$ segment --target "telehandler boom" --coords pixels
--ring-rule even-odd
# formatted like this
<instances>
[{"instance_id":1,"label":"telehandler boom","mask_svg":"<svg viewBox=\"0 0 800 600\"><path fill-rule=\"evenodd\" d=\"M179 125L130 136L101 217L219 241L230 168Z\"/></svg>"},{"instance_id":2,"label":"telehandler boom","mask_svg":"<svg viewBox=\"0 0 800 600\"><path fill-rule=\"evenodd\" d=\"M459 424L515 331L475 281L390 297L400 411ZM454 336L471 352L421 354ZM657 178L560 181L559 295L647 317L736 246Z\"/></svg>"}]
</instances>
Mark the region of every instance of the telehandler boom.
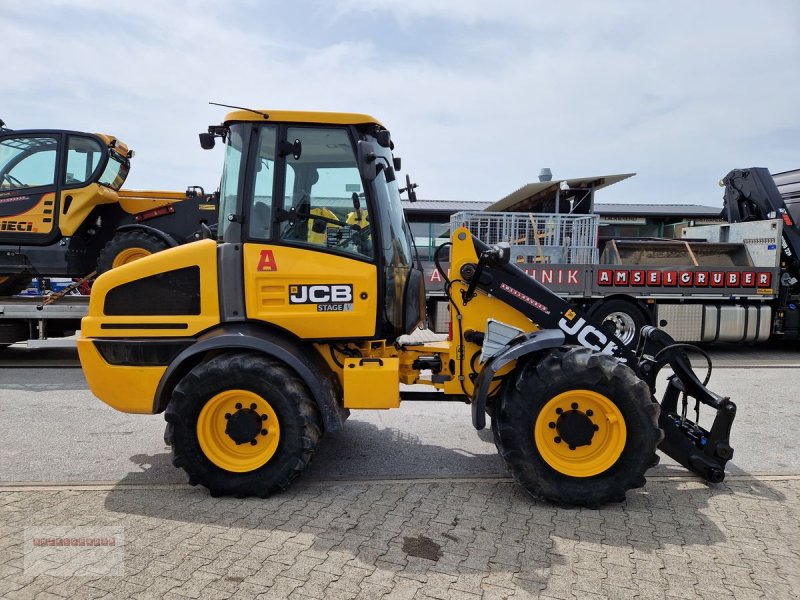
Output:
<instances>
[{"instance_id":1,"label":"telehandler boom","mask_svg":"<svg viewBox=\"0 0 800 600\"><path fill-rule=\"evenodd\" d=\"M626 490L644 485L646 469L657 463L657 447L708 481L720 482L733 451L728 440L736 405L708 390L689 365L687 347L654 328L644 329L636 352L509 262L508 247L484 245L463 228L452 231L449 274L444 272L454 331L447 341L417 344L403 338L424 322L424 278L414 263L412 238L403 214L395 173L400 167L389 132L373 117L357 114L237 110L200 137L205 148L221 138L227 149L220 193L219 236L174 248L110 271L97 279L77 347L92 392L118 411L165 414L174 463L214 494L267 495L286 488L313 458L323 433L340 429L352 409L389 409L414 398L471 403L473 426L484 429L488 413L496 445L517 481L533 495L566 504L593 506L624 499ZM690 396L717 411L709 431L686 416ZM673 372L660 405L654 396L657 373L668 364ZM432 392L400 391L400 384L429 383Z\"/></svg>"}]
</instances>

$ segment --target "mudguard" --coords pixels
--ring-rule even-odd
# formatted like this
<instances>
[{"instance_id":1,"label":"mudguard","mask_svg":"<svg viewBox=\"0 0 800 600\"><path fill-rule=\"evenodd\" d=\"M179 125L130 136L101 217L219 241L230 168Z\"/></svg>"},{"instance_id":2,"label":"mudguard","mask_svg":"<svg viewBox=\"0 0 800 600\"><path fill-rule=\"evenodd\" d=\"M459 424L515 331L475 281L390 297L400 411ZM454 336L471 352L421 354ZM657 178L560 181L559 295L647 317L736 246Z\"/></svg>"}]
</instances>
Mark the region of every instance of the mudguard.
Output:
<instances>
[{"instance_id":1,"label":"mudguard","mask_svg":"<svg viewBox=\"0 0 800 600\"><path fill-rule=\"evenodd\" d=\"M485 428L486 422L485 410L489 389L496 373L507 364L533 352L550 349L562 346L565 340L565 335L559 330L547 329L537 331L518 337L513 340L497 354L491 358L481 370L475 382L472 400L472 418L473 426L479 430Z\"/></svg>"},{"instance_id":2,"label":"mudguard","mask_svg":"<svg viewBox=\"0 0 800 600\"><path fill-rule=\"evenodd\" d=\"M338 391L338 381L327 365L313 348L301 344L284 334L246 323L233 323L223 325L200 336L197 341L178 355L171 363L163 375L155 393L153 412L158 413L165 409L178 382L210 352L238 350L249 350L265 354L283 362L297 373L306 384L319 409L325 431L336 431L342 427L349 414L339 401L342 396Z\"/></svg>"}]
</instances>

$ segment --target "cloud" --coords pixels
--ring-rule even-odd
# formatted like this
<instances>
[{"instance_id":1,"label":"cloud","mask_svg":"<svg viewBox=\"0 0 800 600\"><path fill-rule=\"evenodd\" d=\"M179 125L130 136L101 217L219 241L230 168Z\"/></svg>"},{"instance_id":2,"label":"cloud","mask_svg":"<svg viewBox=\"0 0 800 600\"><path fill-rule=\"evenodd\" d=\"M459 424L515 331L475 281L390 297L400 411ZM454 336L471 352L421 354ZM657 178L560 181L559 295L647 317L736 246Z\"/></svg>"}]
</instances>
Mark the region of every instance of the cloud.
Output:
<instances>
[{"instance_id":1,"label":"cloud","mask_svg":"<svg viewBox=\"0 0 800 600\"><path fill-rule=\"evenodd\" d=\"M800 83L791 76L800 57L797 32L800 10L795 2L742 3L733 12L727 3L623 2L562 3L515 1L433 1L312 2L308 3L195 1L119 3L53 0L7 5L1 29L9 57L5 66L3 117L13 127L57 127L105 131L119 136L137 150L130 186L179 189L192 183L214 188L220 175L221 152L199 150L196 134L223 117L226 110L206 105L209 100L254 107L353 111L371 113L391 128L406 170L420 183L420 197L492 201L534 179L544 165L560 177L638 171L638 177L602 192L599 201L721 203L716 181L733 167L766 166L775 171L797 167Z\"/></svg>"}]
</instances>

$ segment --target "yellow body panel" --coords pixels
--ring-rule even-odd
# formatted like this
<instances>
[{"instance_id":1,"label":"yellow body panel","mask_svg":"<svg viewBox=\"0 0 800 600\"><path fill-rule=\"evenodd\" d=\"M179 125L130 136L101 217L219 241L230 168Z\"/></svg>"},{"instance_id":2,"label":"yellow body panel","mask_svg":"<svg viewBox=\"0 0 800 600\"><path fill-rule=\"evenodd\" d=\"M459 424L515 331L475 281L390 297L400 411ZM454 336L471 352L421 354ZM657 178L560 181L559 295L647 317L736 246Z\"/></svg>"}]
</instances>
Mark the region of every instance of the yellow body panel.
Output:
<instances>
[{"instance_id":1,"label":"yellow body panel","mask_svg":"<svg viewBox=\"0 0 800 600\"><path fill-rule=\"evenodd\" d=\"M126 264L102 274L93 285L88 315L81 320L82 337L130 337L134 338L149 337L182 337L194 335L219 323L219 308L217 274L217 243L211 240L201 240L162 251L147 258ZM105 316L103 310L104 298L113 287L151 275L195 265L200 266L200 315L112 316ZM102 322L108 325L133 324L186 324L182 329L135 328L127 329L101 329Z\"/></svg>"},{"instance_id":2,"label":"yellow body panel","mask_svg":"<svg viewBox=\"0 0 800 600\"><path fill-rule=\"evenodd\" d=\"M130 151L128 146L123 142L114 136L106 134L96 133L95 135L99 137L104 141L107 146L113 146L114 150L119 156L123 157L127 157Z\"/></svg>"},{"instance_id":3,"label":"yellow body panel","mask_svg":"<svg viewBox=\"0 0 800 600\"><path fill-rule=\"evenodd\" d=\"M365 359L344 359L344 408L361 409L383 409L396 408L400 406L399 386L399 358Z\"/></svg>"},{"instance_id":4,"label":"yellow body panel","mask_svg":"<svg viewBox=\"0 0 800 600\"><path fill-rule=\"evenodd\" d=\"M186 192L162 191L151 191L129 190L123 189L118 192L119 198L119 205L124 211L130 214L135 214L156 208L187 200Z\"/></svg>"},{"instance_id":5,"label":"yellow body panel","mask_svg":"<svg viewBox=\"0 0 800 600\"><path fill-rule=\"evenodd\" d=\"M81 364L92 393L107 404L120 411L130 413L148 414L153 412L154 395L161 377L166 370L166 366L150 366L146 367L109 365L102 357L90 339L80 338L77 343Z\"/></svg>"},{"instance_id":6,"label":"yellow body panel","mask_svg":"<svg viewBox=\"0 0 800 600\"><path fill-rule=\"evenodd\" d=\"M377 310L377 269L373 264L337 255L322 253L318 250L256 244L244 244L244 274L246 309L248 319L256 319L274 324L304 339L348 338L369 337L374 335ZM350 305L348 310L323 310L337 305L341 306ZM351 286L350 301L340 286ZM333 298L324 289L338 286ZM305 301L296 301L305 297Z\"/></svg>"},{"instance_id":7,"label":"yellow body panel","mask_svg":"<svg viewBox=\"0 0 800 600\"><path fill-rule=\"evenodd\" d=\"M0 218L0 231L14 231L18 232L22 235L34 234L45 235L49 234L54 229L55 193L46 193L36 205L23 213L6 217Z\"/></svg>"},{"instance_id":8,"label":"yellow body panel","mask_svg":"<svg viewBox=\"0 0 800 600\"><path fill-rule=\"evenodd\" d=\"M381 125L380 121L366 114L330 112L308 111L292 111L259 109L259 112L269 114L269 120L257 113L247 110L238 110L228 113L224 119L224 123L239 122L265 121L272 122L306 123L346 125L368 124L372 123Z\"/></svg>"},{"instance_id":9,"label":"yellow body panel","mask_svg":"<svg viewBox=\"0 0 800 600\"><path fill-rule=\"evenodd\" d=\"M59 219L59 226L63 236L72 236L84 222L94 208L99 205L116 203L119 197L117 192L110 188L94 183L78 189L68 190L63 190L61 199L62 213ZM64 212L68 195L72 197L68 210Z\"/></svg>"},{"instance_id":10,"label":"yellow body panel","mask_svg":"<svg viewBox=\"0 0 800 600\"><path fill-rule=\"evenodd\" d=\"M488 318L492 318L520 329L524 332L531 332L540 329L523 314L512 307L480 291L476 292L477 296L470 301L467 306L463 306L461 291L467 289L467 284L458 282L458 274L464 264L478 262L471 235L466 228L460 228L452 234L450 277L453 282L451 293L461 313L461 330L485 331ZM443 385L444 392L457 394L463 392L459 377L459 357L462 357L465 377L463 383L468 393L472 393L473 385L468 375L471 371L469 367L471 357L481 350L481 346L465 341L463 348L458 345L459 334L457 316L451 304L451 320L454 329L452 346L450 357L455 361L455 371L453 379ZM477 357L474 363L477 370L481 369ZM500 372L505 373L513 368L513 364Z\"/></svg>"}]
</instances>

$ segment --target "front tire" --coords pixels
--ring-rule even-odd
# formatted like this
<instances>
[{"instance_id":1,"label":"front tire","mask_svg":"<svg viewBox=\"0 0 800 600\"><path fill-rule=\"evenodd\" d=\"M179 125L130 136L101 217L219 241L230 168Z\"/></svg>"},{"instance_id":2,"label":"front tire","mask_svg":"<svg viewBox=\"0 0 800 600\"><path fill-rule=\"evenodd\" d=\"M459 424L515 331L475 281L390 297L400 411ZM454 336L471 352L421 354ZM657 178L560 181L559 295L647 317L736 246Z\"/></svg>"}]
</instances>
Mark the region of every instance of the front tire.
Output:
<instances>
[{"instance_id":1,"label":"front tire","mask_svg":"<svg viewBox=\"0 0 800 600\"><path fill-rule=\"evenodd\" d=\"M624 500L626 491L645 485L644 474L654 460L656 447L662 436L658 423L658 405L652 401L648 386L628 367L609 356L595 353L583 348L563 347L553 351L538 362L528 362L501 392L492 421L495 443L516 481L534 496L565 505L595 506Z\"/></svg>"},{"instance_id":2,"label":"front tire","mask_svg":"<svg viewBox=\"0 0 800 600\"><path fill-rule=\"evenodd\" d=\"M232 495L239 497L254 495L264 497L287 488L311 460L321 437L320 417L315 403L303 381L282 363L258 354L224 354L198 366L182 379L176 387L165 414L171 434L164 439L173 447L173 465L184 468L192 484L198 483L208 488L213 496Z\"/></svg>"}]
</instances>

